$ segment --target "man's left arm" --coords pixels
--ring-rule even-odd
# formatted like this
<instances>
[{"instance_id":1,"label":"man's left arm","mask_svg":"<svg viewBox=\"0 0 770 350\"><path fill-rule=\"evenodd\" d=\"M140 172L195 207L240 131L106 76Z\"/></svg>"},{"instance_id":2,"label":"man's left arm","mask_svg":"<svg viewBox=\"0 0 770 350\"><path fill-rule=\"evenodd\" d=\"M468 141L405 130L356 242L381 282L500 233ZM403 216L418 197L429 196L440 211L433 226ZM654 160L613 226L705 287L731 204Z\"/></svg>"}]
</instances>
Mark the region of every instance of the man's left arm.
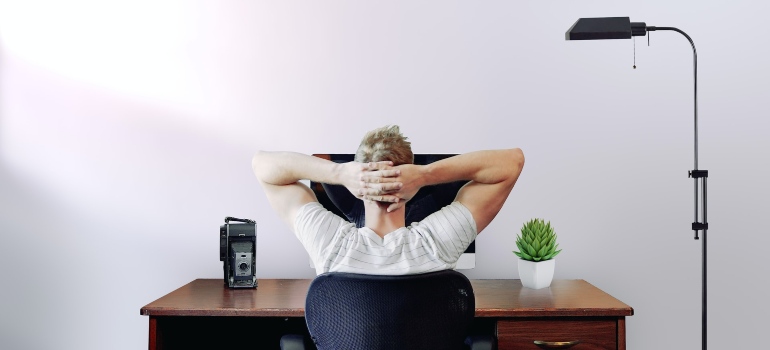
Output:
<instances>
[{"instance_id":1,"label":"man's left arm","mask_svg":"<svg viewBox=\"0 0 770 350\"><path fill-rule=\"evenodd\" d=\"M338 163L303 154L291 152L276 152L258 151L252 159L252 167L255 175L262 185L271 205L278 213L281 218L294 231L294 221L298 211L303 205L317 200L311 189L298 181L303 180L310 180L316 182L343 185L359 199L362 195L364 186L370 190L375 188L384 194L400 188L400 183L389 180L399 172L395 170L383 170L390 167L391 162L362 163L351 162L347 163ZM365 173L370 174L376 174L370 172L375 172L384 179L382 183L374 184L362 182L362 177Z\"/></svg>"}]
</instances>

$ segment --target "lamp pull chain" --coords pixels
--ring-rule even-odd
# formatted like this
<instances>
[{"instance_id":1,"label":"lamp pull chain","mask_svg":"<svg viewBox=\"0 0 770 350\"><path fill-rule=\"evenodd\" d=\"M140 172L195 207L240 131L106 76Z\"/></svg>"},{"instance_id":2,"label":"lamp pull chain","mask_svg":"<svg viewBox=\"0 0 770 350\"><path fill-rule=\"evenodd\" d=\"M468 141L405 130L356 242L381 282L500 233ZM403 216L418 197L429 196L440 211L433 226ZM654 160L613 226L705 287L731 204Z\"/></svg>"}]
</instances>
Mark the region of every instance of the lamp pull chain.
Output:
<instances>
[{"instance_id":1,"label":"lamp pull chain","mask_svg":"<svg viewBox=\"0 0 770 350\"><path fill-rule=\"evenodd\" d=\"M633 69L636 69L635 56L635 37L633 37L633 59L634 63L633 65ZM650 37L649 33L646 35L648 39L648 48L650 45Z\"/></svg>"}]
</instances>

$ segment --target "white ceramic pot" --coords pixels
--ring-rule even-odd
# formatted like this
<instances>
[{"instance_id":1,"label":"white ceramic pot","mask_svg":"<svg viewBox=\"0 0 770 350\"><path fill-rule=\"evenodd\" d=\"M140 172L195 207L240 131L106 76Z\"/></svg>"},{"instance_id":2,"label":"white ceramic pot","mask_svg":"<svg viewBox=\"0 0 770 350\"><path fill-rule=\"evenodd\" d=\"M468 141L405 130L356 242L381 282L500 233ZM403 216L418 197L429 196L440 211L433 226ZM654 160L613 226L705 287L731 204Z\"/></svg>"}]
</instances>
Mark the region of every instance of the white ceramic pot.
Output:
<instances>
[{"instance_id":1,"label":"white ceramic pot","mask_svg":"<svg viewBox=\"0 0 770 350\"><path fill-rule=\"evenodd\" d=\"M551 259L546 261L536 262L519 259L518 264L519 273L522 284L525 287L533 289L539 289L549 287L553 278L555 267L555 259Z\"/></svg>"}]
</instances>

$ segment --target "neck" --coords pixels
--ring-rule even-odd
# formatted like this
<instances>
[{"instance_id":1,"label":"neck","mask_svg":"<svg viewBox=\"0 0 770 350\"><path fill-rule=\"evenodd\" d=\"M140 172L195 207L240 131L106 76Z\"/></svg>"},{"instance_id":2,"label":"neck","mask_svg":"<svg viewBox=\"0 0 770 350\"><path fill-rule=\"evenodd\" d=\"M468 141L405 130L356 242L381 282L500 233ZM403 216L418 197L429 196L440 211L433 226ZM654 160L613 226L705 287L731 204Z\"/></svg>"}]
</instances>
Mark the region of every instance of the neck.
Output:
<instances>
[{"instance_id":1,"label":"neck","mask_svg":"<svg viewBox=\"0 0 770 350\"><path fill-rule=\"evenodd\" d=\"M366 227L374 231L378 236L383 237L389 233L405 226L405 206L398 209L392 212L387 212L387 208L389 204L370 201L365 201L365 219Z\"/></svg>"}]
</instances>

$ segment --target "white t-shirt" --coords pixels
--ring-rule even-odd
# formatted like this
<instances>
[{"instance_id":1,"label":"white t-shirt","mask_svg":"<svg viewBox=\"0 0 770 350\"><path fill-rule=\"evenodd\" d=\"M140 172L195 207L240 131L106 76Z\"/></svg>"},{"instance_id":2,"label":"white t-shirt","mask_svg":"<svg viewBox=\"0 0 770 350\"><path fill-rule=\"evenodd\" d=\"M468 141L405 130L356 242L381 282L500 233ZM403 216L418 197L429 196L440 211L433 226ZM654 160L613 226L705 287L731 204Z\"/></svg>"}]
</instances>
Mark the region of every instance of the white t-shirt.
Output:
<instances>
[{"instance_id":1,"label":"white t-shirt","mask_svg":"<svg viewBox=\"0 0 770 350\"><path fill-rule=\"evenodd\" d=\"M379 275L396 275L415 274L454 268L460 256L477 236L476 224L469 210L459 202L454 202L411 226L400 228L386 235L382 238L369 228L360 228L327 210L319 202L311 202L301 207L295 219L295 233L309 254L315 265L317 274L328 272L346 272Z\"/></svg>"}]
</instances>

